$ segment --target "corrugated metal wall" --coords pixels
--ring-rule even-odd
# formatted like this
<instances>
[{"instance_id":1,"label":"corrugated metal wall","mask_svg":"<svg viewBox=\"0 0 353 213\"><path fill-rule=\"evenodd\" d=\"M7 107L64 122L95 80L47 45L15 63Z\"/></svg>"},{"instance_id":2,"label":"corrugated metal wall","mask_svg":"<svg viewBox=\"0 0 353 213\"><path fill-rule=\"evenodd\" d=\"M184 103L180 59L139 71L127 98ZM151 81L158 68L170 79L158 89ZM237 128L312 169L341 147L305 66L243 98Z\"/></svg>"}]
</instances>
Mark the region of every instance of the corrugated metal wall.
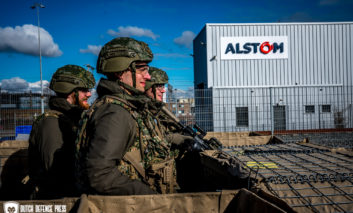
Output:
<instances>
[{"instance_id":1,"label":"corrugated metal wall","mask_svg":"<svg viewBox=\"0 0 353 213\"><path fill-rule=\"evenodd\" d=\"M353 23L310 23L290 24L277 23L273 24L248 24L244 25L236 24L206 24L207 46L207 58L202 60L207 60L208 75L208 87L239 86L278 85L296 85L336 84L353 85L353 53ZM253 36L288 36L289 55L288 59L269 59L235 60L220 60L220 37L233 37Z\"/></svg>"},{"instance_id":2,"label":"corrugated metal wall","mask_svg":"<svg viewBox=\"0 0 353 213\"><path fill-rule=\"evenodd\" d=\"M214 90L212 94L213 131L228 131L271 130L273 119L271 112L271 103L276 110L283 106L285 119L283 130L335 128L334 113L342 112L345 119L345 127L352 127L353 79L353 23L275 23L271 24L207 24L194 41L194 49L195 87L202 82ZM288 36L288 59L266 59L220 60L221 50L220 45L221 37L247 37L273 36ZM236 107L248 107L249 126L236 126ZM304 112L305 105L315 105L315 114L308 114ZM332 113L323 113L319 110L326 104L331 105ZM272 87L272 95L269 94L269 87ZM202 43L206 35L206 44ZM196 103L196 108L206 106L200 106ZM203 54L206 48L207 56ZM204 71L207 62L207 72Z\"/></svg>"}]
</instances>

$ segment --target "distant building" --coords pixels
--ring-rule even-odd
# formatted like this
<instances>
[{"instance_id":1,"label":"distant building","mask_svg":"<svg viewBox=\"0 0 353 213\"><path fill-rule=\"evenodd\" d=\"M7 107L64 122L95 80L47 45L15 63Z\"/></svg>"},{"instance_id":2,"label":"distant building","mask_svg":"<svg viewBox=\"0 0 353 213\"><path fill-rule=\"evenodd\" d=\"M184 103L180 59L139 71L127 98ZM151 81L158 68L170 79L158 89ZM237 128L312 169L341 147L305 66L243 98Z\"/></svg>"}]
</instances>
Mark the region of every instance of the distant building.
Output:
<instances>
[{"instance_id":1,"label":"distant building","mask_svg":"<svg viewBox=\"0 0 353 213\"><path fill-rule=\"evenodd\" d=\"M194 98L179 98L181 99L177 99L176 102L170 102L165 104L167 104L167 108L180 119L183 123L188 125L192 125L195 120L194 117L194 109L195 105Z\"/></svg>"},{"instance_id":2,"label":"distant building","mask_svg":"<svg viewBox=\"0 0 353 213\"><path fill-rule=\"evenodd\" d=\"M174 114L179 115L186 115L194 113L194 98L179 98L181 99L177 99L176 102L171 102L167 103L167 105L168 109L172 111Z\"/></svg>"},{"instance_id":3,"label":"distant building","mask_svg":"<svg viewBox=\"0 0 353 213\"><path fill-rule=\"evenodd\" d=\"M344 128L353 128L353 65L352 61L353 53L353 22L333 22L331 23L275 23L223 24L207 24L193 41L195 101L196 120L202 127L209 131L249 131L290 130Z\"/></svg>"},{"instance_id":4,"label":"distant building","mask_svg":"<svg viewBox=\"0 0 353 213\"><path fill-rule=\"evenodd\" d=\"M31 125L35 116L41 114L41 95L37 93L6 93L2 92L0 95L0 137L14 136L15 132L16 126ZM49 108L48 107L49 95L44 97L45 109Z\"/></svg>"},{"instance_id":5,"label":"distant building","mask_svg":"<svg viewBox=\"0 0 353 213\"><path fill-rule=\"evenodd\" d=\"M166 95L166 101L164 102L173 102L175 99L173 91L173 87L172 85L168 83L167 85L167 89L166 93L163 94L167 94L163 96L165 97Z\"/></svg>"}]
</instances>

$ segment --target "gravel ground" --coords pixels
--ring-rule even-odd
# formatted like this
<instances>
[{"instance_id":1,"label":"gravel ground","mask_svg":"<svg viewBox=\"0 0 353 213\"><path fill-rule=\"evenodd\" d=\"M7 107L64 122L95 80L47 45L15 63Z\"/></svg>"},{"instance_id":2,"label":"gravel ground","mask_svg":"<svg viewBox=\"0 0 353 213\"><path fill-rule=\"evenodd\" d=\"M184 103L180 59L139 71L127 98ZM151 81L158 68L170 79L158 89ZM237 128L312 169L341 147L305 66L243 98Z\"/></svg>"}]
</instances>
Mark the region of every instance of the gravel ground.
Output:
<instances>
[{"instance_id":1,"label":"gravel ground","mask_svg":"<svg viewBox=\"0 0 353 213\"><path fill-rule=\"evenodd\" d=\"M297 134L293 134L275 135L280 138L286 143L300 142L304 140L305 138L309 139L309 142L315 144L326 146L334 148L342 147L344 148L353 149L353 132L335 132L331 133L311 133Z\"/></svg>"}]
</instances>

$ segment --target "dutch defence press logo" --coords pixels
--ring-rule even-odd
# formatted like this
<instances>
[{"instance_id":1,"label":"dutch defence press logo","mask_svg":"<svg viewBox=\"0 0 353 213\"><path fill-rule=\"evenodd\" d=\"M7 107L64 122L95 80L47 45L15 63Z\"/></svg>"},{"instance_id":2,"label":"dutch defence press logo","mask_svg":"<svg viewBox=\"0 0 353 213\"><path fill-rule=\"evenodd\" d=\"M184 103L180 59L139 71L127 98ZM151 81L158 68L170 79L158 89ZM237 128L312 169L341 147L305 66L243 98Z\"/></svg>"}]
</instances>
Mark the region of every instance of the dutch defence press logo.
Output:
<instances>
[{"instance_id":1,"label":"dutch defence press logo","mask_svg":"<svg viewBox=\"0 0 353 213\"><path fill-rule=\"evenodd\" d=\"M4 212L5 213L65 213L67 212L67 208L66 204L45 204L47 205L39 204L25 204L21 205L17 202L11 201L7 202L4 202L3 206Z\"/></svg>"},{"instance_id":2,"label":"dutch defence press logo","mask_svg":"<svg viewBox=\"0 0 353 213\"><path fill-rule=\"evenodd\" d=\"M19 204L18 202L10 201L9 202L5 202L3 206L4 210L5 213L19 213Z\"/></svg>"}]
</instances>

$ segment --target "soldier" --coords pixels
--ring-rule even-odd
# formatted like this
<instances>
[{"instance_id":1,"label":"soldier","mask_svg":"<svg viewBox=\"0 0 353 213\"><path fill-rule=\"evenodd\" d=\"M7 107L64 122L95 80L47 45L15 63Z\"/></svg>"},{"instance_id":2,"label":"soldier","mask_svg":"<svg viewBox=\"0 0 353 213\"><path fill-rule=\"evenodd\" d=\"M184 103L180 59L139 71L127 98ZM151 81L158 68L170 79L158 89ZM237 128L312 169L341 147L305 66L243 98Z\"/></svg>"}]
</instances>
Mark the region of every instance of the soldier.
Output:
<instances>
[{"instance_id":1,"label":"soldier","mask_svg":"<svg viewBox=\"0 0 353 213\"><path fill-rule=\"evenodd\" d=\"M153 54L146 43L130 38L116 38L104 45L100 52L97 63L97 72L105 75L107 79L101 79L97 88L98 98L83 117L82 123L77 141L77 155L76 174L78 186L81 192L93 194L122 195L166 193L173 192L173 161L170 151L170 147L161 134L150 113L147 106L150 99L144 95L145 82L150 79L148 63L152 61Z\"/></svg>"},{"instance_id":2,"label":"soldier","mask_svg":"<svg viewBox=\"0 0 353 213\"><path fill-rule=\"evenodd\" d=\"M146 82L145 91L146 95L153 99L157 100L158 102L162 102L163 100L163 95L166 91L165 88L165 84L167 84L169 79L168 76L165 71L162 70L151 66L149 72L151 76L151 79Z\"/></svg>"},{"instance_id":3,"label":"soldier","mask_svg":"<svg viewBox=\"0 0 353 213\"><path fill-rule=\"evenodd\" d=\"M91 94L90 90L95 86L95 80L92 73L79 66L73 65L67 65L59 68L53 75L49 86L57 95L50 98L49 103L50 110L41 115L34 121L29 141L29 171L30 183L35 185L35 191L32 198L39 198L48 199L59 198L65 196L73 196L74 178L74 153L75 141L77 134L77 128L80 116L84 110L89 108L87 101Z\"/></svg>"},{"instance_id":4,"label":"soldier","mask_svg":"<svg viewBox=\"0 0 353 213\"><path fill-rule=\"evenodd\" d=\"M160 128L164 134L167 140L168 141L175 145L180 145L186 140L192 140L192 137L179 134L177 134L182 132L180 125L179 125L167 115L166 115L164 110L168 110L163 102L163 95L166 91L165 88L165 84L167 84L169 79L167 73L160 69L151 66L149 72L151 76L150 80L146 81L145 94L153 100L149 104L149 109L154 116L157 124ZM164 108L162 111L162 107Z\"/></svg>"}]
</instances>

